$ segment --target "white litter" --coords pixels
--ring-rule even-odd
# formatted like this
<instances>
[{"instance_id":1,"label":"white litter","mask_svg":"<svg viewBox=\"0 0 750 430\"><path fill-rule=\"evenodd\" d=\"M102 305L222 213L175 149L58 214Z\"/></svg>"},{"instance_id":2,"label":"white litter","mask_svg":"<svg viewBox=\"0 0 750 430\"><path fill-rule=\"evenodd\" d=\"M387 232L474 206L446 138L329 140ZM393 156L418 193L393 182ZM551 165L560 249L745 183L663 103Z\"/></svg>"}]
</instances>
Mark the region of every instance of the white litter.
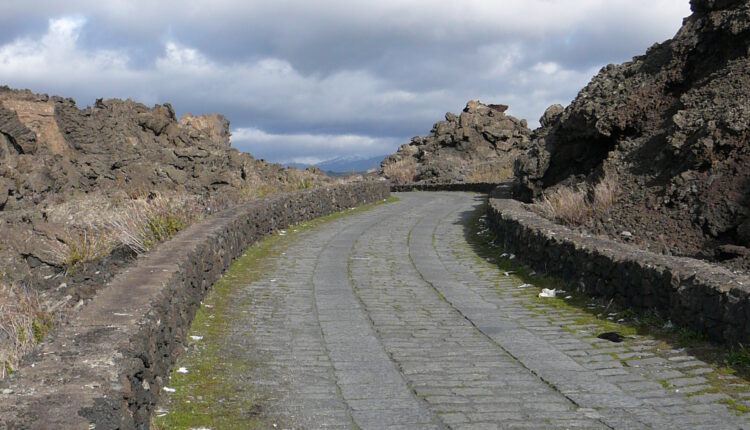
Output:
<instances>
[{"instance_id":1,"label":"white litter","mask_svg":"<svg viewBox=\"0 0 750 430\"><path fill-rule=\"evenodd\" d=\"M573 297L569 295L564 298L566 299L572 299Z\"/></svg>"},{"instance_id":2,"label":"white litter","mask_svg":"<svg viewBox=\"0 0 750 430\"><path fill-rule=\"evenodd\" d=\"M185 374L189 373L188 372L188 369L185 367L181 367L175 371L178 373Z\"/></svg>"},{"instance_id":3,"label":"white litter","mask_svg":"<svg viewBox=\"0 0 750 430\"><path fill-rule=\"evenodd\" d=\"M504 258L508 256L508 254L506 253L504 253L500 255L500 258Z\"/></svg>"},{"instance_id":4,"label":"white litter","mask_svg":"<svg viewBox=\"0 0 750 430\"><path fill-rule=\"evenodd\" d=\"M664 327L663 328L668 330L673 328L674 326L670 319L664 325Z\"/></svg>"},{"instance_id":5,"label":"white litter","mask_svg":"<svg viewBox=\"0 0 750 430\"><path fill-rule=\"evenodd\" d=\"M518 286L518 288L524 289L525 288L533 287L533 284L524 283L524 284Z\"/></svg>"},{"instance_id":6,"label":"white litter","mask_svg":"<svg viewBox=\"0 0 750 430\"><path fill-rule=\"evenodd\" d=\"M203 339L203 336L192 335L190 336L191 340L198 341Z\"/></svg>"},{"instance_id":7,"label":"white litter","mask_svg":"<svg viewBox=\"0 0 750 430\"><path fill-rule=\"evenodd\" d=\"M548 289L544 288L538 295L538 297L543 298L554 298L558 294L559 290L553 289Z\"/></svg>"},{"instance_id":8,"label":"white litter","mask_svg":"<svg viewBox=\"0 0 750 430\"><path fill-rule=\"evenodd\" d=\"M512 260L516 258L516 255L514 254L510 254L508 258L511 260Z\"/></svg>"},{"instance_id":9,"label":"white litter","mask_svg":"<svg viewBox=\"0 0 750 430\"><path fill-rule=\"evenodd\" d=\"M166 387L167 386L163 387L163 390L166 392L170 393L174 393L176 390L174 388Z\"/></svg>"},{"instance_id":10,"label":"white litter","mask_svg":"<svg viewBox=\"0 0 750 430\"><path fill-rule=\"evenodd\" d=\"M502 274L505 276L511 276L509 275L516 273L513 271L506 271Z\"/></svg>"}]
</instances>

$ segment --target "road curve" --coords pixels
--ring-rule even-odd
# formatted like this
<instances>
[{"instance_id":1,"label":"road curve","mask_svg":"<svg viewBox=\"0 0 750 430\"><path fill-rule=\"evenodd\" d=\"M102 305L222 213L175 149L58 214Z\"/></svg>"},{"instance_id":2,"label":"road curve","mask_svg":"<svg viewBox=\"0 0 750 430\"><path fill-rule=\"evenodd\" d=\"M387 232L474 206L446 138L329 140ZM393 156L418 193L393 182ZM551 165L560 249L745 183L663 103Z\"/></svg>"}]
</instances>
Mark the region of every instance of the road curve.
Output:
<instances>
[{"instance_id":1,"label":"road curve","mask_svg":"<svg viewBox=\"0 0 750 430\"><path fill-rule=\"evenodd\" d=\"M728 408L726 395L712 391L705 376L713 369L680 349L655 351L654 340L639 337L618 345L596 338L590 327L575 325L578 317L518 294L521 281L478 256L467 242L467 224L484 199L478 194L416 192L396 194L401 200L323 224L292 238L264 276L249 283L238 278L231 293L230 328L225 335L203 342L216 342L233 361L252 363L230 377L243 388L225 396L227 404L246 409L242 396L252 396L259 427L291 428L432 429L560 428L569 429L750 428L747 419ZM167 397L162 415L176 407ZM186 354L199 354L200 348Z\"/></svg>"}]
</instances>

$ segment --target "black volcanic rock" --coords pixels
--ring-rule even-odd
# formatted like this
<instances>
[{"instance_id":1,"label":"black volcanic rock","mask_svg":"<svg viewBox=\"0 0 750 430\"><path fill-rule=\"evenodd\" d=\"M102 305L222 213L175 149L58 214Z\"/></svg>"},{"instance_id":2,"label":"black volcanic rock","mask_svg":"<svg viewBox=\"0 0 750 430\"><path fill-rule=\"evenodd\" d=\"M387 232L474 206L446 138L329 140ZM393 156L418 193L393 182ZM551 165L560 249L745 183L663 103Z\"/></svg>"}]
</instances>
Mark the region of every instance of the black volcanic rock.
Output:
<instances>
[{"instance_id":1,"label":"black volcanic rock","mask_svg":"<svg viewBox=\"0 0 750 430\"><path fill-rule=\"evenodd\" d=\"M609 65L603 68L559 116L546 114L541 120L543 127L535 131L532 147L516 164L516 175L536 193L555 185L597 181L606 172L617 176L622 187L620 200L612 210L611 228L600 223L599 229L635 231L645 240L660 241L675 253L710 257L718 243L750 244L746 226L750 212L750 1L692 0L693 14L687 18L673 39L652 46L645 54L621 65Z\"/></svg>"},{"instance_id":2,"label":"black volcanic rock","mask_svg":"<svg viewBox=\"0 0 750 430\"><path fill-rule=\"evenodd\" d=\"M384 175L396 183L436 183L491 182L499 175L508 175L515 159L528 144L531 133L525 121L505 114L509 106L497 104L486 105L476 101L469 101L461 114L446 113L444 121L436 122L427 136L412 138L411 142L400 147L397 153L386 157L381 164Z\"/></svg>"}]
</instances>

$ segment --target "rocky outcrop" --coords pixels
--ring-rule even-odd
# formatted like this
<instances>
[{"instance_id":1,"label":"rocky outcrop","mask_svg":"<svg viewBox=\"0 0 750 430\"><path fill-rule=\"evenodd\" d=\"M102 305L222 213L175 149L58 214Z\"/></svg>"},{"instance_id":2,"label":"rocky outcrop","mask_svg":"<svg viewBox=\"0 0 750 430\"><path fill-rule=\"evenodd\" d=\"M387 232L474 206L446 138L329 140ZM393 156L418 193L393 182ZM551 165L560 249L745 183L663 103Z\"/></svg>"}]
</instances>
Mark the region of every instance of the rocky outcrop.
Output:
<instances>
[{"instance_id":1,"label":"rocky outcrop","mask_svg":"<svg viewBox=\"0 0 750 430\"><path fill-rule=\"evenodd\" d=\"M532 148L516 164L516 174L536 193L555 185L597 181L604 173L616 175L621 186L620 198L606 220L592 221L591 229L616 233L628 229L646 242L657 241L666 252L713 258L718 245L729 243L749 247L750 181L750 5L747 1L692 0L693 11L673 39L652 46L646 54L624 64L605 66L563 111L557 106L551 107L540 120L542 127L534 132Z\"/></svg>"},{"instance_id":2,"label":"rocky outcrop","mask_svg":"<svg viewBox=\"0 0 750 430\"><path fill-rule=\"evenodd\" d=\"M514 160L528 144L531 132L527 126L526 121L505 114L508 105L486 105L476 101L469 101L461 114L447 113L444 121L437 122L426 137L413 137L410 143L402 145L397 152L383 160L381 167L384 175L396 183L452 183L475 182L496 182L509 176Z\"/></svg>"},{"instance_id":3,"label":"rocky outcrop","mask_svg":"<svg viewBox=\"0 0 750 430\"><path fill-rule=\"evenodd\" d=\"M231 147L228 120L220 114L194 115L186 114L178 121L170 104L157 105L151 108L131 100L96 100L93 106L81 109L70 99L0 87L0 234L4 239L0 244L0 278L6 275L16 281L26 278L37 268L46 269L40 278L47 278L63 270L65 242L69 232L68 217L53 215L56 207L74 201L91 201L103 197L102 204L161 193L182 193L208 198L252 195L261 187L265 195L271 190L296 188L300 182L307 185L327 179L317 173L285 168L256 159Z\"/></svg>"}]
</instances>

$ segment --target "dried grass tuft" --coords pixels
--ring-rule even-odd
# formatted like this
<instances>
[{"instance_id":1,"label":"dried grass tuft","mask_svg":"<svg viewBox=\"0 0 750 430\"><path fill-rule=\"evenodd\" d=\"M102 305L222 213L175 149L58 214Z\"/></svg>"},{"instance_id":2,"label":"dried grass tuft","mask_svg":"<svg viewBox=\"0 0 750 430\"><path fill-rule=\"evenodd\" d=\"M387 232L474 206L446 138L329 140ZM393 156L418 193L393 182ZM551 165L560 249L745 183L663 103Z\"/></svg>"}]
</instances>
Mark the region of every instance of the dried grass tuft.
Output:
<instances>
[{"instance_id":1,"label":"dried grass tuft","mask_svg":"<svg viewBox=\"0 0 750 430\"><path fill-rule=\"evenodd\" d=\"M417 165L416 160L412 157L408 157L401 160L388 164L383 167L383 172L385 176L395 184L406 184L413 183L417 172Z\"/></svg>"},{"instance_id":2,"label":"dried grass tuft","mask_svg":"<svg viewBox=\"0 0 750 430\"><path fill-rule=\"evenodd\" d=\"M4 280L0 280L0 380L5 378L17 368L23 356L33 348L44 336L51 325L52 316L52 310L50 306L45 306L37 293L30 289Z\"/></svg>"},{"instance_id":3,"label":"dried grass tuft","mask_svg":"<svg viewBox=\"0 0 750 430\"><path fill-rule=\"evenodd\" d=\"M470 183L500 183L514 176L512 167L500 167L496 165L488 164L474 166L472 169L465 177L465 182Z\"/></svg>"},{"instance_id":4,"label":"dried grass tuft","mask_svg":"<svg viewBox=\"0 0 750 430\"><path fill-rule=\"evenodd\" d=\"M580 186L576 187L559 187L550 193L546 193L530 205L531 209L547 218L555 220L564 224L576 226L584 223L591 217L609 211L619 197L619 187L616 177L611 174L607 174L593 187Z\"/></svg>"}]
</instances>

